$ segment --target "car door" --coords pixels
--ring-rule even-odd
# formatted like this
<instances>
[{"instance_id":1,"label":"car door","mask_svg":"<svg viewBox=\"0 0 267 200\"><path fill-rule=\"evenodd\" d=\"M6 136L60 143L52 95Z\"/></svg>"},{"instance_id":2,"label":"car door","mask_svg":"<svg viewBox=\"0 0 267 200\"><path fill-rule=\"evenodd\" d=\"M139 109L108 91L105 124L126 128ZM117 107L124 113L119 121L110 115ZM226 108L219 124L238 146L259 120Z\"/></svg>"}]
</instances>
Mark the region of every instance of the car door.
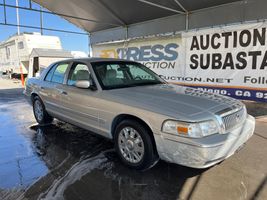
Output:
<instances>
[{"instance_id":1,"label":"car door","mask_svg":"<svg viewBox=\"0 0 267 200\"><path fill-rule=\"evenodd\" d=\"M47 111L53 110L52 109L51 104L53 100L52 97L52 91L51 91L53 88L51 81L54 71L57 65L58 64L54 64L49 70L43 80L42 82L41 80L39 87L38 85L39 91L39 95L40 95L42 100L45 105Z\"/></svg>"},{"instance_id":2,"label":"car door","mask_svg":"<svg viewBox=\"0 0 267 200\"><path fill-rule=\"evenodd\" d=\"M61 94L62 92L61 87L64 82L66 72L68 68L69 64L70 63L65 62L63 63L58 63L51 68L44 79L43 83L40 87L40 93L42 97L44 103L48 112L53 114L51 115L58 117L62 116L61 109Z\"/></svg>"},{"instance_id":3,"label":"car door","mask_svg":"<svg viewBox=\"0 0 267 200\"><path fill-rule=\"evenodd\" d=\"M99 128L98 119L98 111L96 107L97 105L97 99L96 97L97 91L89 88L84 89L78 88L75 85L76 81L81 80L91 80L91 75L88 66L84 63L78 62L74 62L70 67L66 80L65 84L61 86L62 93L61 94L61 100L62 112L67 119L68 117L68 121L77 125L94 131Z\"/></svg>"}]
</instances>

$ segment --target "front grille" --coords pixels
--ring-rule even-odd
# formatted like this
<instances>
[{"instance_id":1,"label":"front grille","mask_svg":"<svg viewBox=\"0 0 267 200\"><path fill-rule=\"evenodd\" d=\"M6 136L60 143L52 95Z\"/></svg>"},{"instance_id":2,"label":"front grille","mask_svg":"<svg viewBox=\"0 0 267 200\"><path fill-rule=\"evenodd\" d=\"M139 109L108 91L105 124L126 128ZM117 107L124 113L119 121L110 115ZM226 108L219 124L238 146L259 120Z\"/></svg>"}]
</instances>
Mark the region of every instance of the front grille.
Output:
<instances>
[{"instance_id":1,"label":"front grille","mask_svg":"<svg viewBox=\"0 0 267 200\"><path fill-rule=\"evenodd\" d=\"M223 124L224 122L225 131L228 131L234 128L243 123L246 118L247 112L246 114L246 110L245 108L241 108L241 109L235 112L228 115L223 116L222 118Z\"/></svg>"}]
</instances>

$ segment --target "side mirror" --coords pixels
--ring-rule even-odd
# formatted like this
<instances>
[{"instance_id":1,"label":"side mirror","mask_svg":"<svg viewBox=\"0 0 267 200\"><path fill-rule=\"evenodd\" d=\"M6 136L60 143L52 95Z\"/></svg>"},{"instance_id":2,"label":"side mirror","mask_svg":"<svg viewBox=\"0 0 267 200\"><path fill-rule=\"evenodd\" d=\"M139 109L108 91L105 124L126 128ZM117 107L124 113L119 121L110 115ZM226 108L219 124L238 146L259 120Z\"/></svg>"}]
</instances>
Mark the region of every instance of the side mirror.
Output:
<instances>
[{"instance_id":1,"label":"side mirror","mask_svg":"<svg viewBox=\"0 0 267 200\"><path fill-rule=\"evenodd\" d=\"M86 89L90 87L91 86L90 81L84 80L80 80L76 81L75 85L77 88L81 88Z\"/></svg>"}]
</instances>

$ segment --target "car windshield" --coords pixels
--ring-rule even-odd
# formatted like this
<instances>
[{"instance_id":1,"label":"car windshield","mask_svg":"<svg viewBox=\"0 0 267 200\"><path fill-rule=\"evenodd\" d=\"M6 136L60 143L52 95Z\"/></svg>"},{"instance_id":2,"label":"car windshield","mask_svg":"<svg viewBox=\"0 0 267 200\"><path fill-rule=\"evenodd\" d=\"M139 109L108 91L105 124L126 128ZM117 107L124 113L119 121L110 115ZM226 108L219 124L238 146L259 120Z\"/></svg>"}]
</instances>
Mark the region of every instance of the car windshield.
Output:
<instances>
[{"instance_id":1,"label":"car windshield","mask_svg":"<svg viewBox=\"0 0 267 200\"><path fill-rule=\"evenodd\" d=\"M112 61L113 62L107 61L109 62L99 62L91 63L99 82L103 89L110 89L130 87L146 85L161 84L165 83L165 81L152 71L143 65L139 63L132 62L116 61L118 62Z\"/></svg>"}]
</instances>

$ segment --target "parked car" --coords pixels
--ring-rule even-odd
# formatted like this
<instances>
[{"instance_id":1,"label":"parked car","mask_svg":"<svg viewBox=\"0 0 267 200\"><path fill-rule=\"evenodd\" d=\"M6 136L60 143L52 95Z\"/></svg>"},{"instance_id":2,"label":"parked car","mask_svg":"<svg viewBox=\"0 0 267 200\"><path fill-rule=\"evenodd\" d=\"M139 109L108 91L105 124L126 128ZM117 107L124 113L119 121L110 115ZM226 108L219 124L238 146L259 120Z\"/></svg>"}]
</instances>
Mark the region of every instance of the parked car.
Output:
<instances>
[{"instance_id":1,"label":"parked car","mask_svg":"<svg viewBox=\"0 0 267 200\"><path fill-rule=\"evenodd\" d=\"M73 124L113 140L117 152L123 163L133 168L144 169L154 165L159 158L166 161L195 168L206 168L222 161L236 152L253 134L255 125L255 120L252 116L248 115L244 104L235 99L190 88L167 83L156 74L138 62L115 59L89 58L85 59L72 59L54 63L43 72L39 78L29 78L24 93L31 101L35 118L39 124L51 123L54 118Z\"/></svg>"}]
</instances>

